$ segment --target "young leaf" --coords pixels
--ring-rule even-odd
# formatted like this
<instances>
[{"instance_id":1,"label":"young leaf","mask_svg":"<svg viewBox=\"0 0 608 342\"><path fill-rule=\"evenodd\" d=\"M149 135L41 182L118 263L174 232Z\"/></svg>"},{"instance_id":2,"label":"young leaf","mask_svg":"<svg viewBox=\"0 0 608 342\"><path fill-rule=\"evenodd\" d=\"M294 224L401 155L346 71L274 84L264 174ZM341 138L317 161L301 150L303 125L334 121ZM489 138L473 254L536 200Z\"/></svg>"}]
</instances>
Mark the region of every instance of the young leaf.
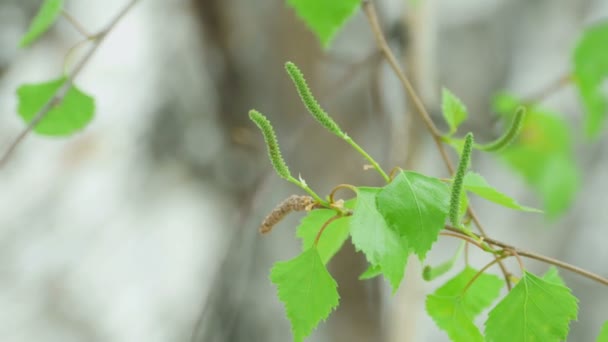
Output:
<instances>
[{"instance_id":1,"label":"young leaf","mask_svg":"<svg viewBox=\"0 0 608 342\"><path fill-rule=\"evenodd\" d=\"M382 270L379 266L375 265L370 265L367 269L366 271L359 276L359 280L365 280L374 278L382 274Z\"/></svg>"},{"instance_id":2,"label":"young leaf","mask_svg":"<svg viewBox=\"0 0 608 342\"><path fill-rule=\"evenodd\" d=\"M485 325L485 329L487 341L492 342L529 341L560 341L566 339L569 329L570 320L576 320L578 308L577 300L571 293L570 289L562 285L538 277L526 271L525 274L511 291L490 313Z\"/></svg>"},{"instance_id":3,"label":"young leaf","mask_svg":"<svg viewBox=\"0 0 608 342\"><path fill-rule=\"evenodd\" d=\"M586 132L589 137L597 137L608 112L608 95L602 93L602 86L608 79L608 48L608 22L604 22L586 30L576 47L573 56L575 81L578 87L579 93L586 111L585 122L585 128Z\"/></svg>"},{"instance_id":4,"label":"young leaf","mask_svg":"<svg viewBox=\"0 0 608 342\"><path fill-rule=\"evenodd\" d=\"M349 235L350 216L346 216L338 219L330 223L325 229L317 245L317 249L324 265L338 252ZM297 229L296 236L302 239L302 250L307 250L313 245L319 231L323 224L336 215L336 211L328 209L315 209L303 218ZM344 207L352 209L354 206L356 198L345 202Z\"/></svg>"},{"instance_id":5,"label":"young leaf","mask_svg":"<svg viewBox=\"0 0 608 342\"><path fill-rule=\"evenodd\" d=\"M336 283L323 264L318 252L315 248L310 248L295 258L284 262L277 262L272 269L270 277L271 281L277 285L279 298L285 305L287 316L291 323L294 341L300 342L313 331L320 321L324 320L328 317L332 310L336 308L339 302L339 296Z\"/></svg>"},{"instance_id":6,"label":"young leaf","mask_svg":"<svg viewBox=\"0 0 608 342\"><path fill-rule=\"evenodd\" d=\"M95 107L94 99L77 88L74 84L68 91L61 101L53 107L41 121L35 126L34 131L39 134L56 136L69 135L78 131L85 127L93 118ZM18 101L18 113L28 124L64 84L67 78L63 77L58 79L44 83L23 85L17 89Z\"/></svg>"},{"instance_id":7,"label":"young leaf","mask_svg":"<svg viewBox=\"0 0 608 342\"><path fill-rule=\"evenodd\" d=\"M433 294L428 296L426 302L426 310L440 328L446 332L452 341L459 342L468 342L483 341L483 337L478 328L474 323L474 319L499 296L503 281L495 275L487 274L481 274L470 286L463 294L463 291L469 282L478 272L468 266L462 272L442 286Z\"/></svg>"},{"instance_id":8,"label":"young leaf","mask_svg":"<svg viewBox=\"0 0 608 342\"><path fill-rule=\"evenodd\" d=\"M44 1L37 14L31 23L27 32L22 38L20 44L21 47L25 47L33 42L41 36L55 22L60 15L63 7L63 0L44 0Z\"/></svg>"},{"instance_id":9,"label":"young leaf","mask_svg":"<svg viewBox=\"0 0 608 342\"><path fill-rule=\"evenodd\" d=\"M474 172L470 172L465 176L464 183L464 187L466 191L472 192L481 197L487 200L512 209L530 212L542 212L540 210L520 205L517 201L502 193L490 186L480 174Z\"/></svg>"},{"instance_id":10,"label":"young leaf","mask_svg":"<svg viewBox=\"0 0 608 342\"><path fill-rule=\"evenodd\" d=\"M389 228L383 216L378 210L376 206L376 196L380 190L379 188L372 188L362 187L357 189L357 200L351 220L350 228L352 241L357 250L362 251L371 265L380 267L384 276L390 283L394 293L398 288L400 283L403 278L409 252L408 243L396 230Z\"/></svg>"},{"instance_id":11,"label":"young leaf","mask_svg":"<svg viewBox=\"0 0 608 342\"><path fill-rule=\"evenodd\" d=\"M596 342L608 342L608 321L606 321L603 325L597 338Z\"/></svg>"},{"instance_id":12,"label":"young leaf","mask_svg":"<svg viewBox=\"0 0 608 342\"><path fill-rule=\"evenodd\" d=\"M378 210L384 218L392 230L396 232L406 240L408 245L422 260L437 238L440 230L443 229L448 210L449 191L447 185L437 179L414 172L400 172L395 178L378 193L377 200Z\"/></svg>"},{"instance_id":13,"label":"young leaf","mask_svg":"<svg viewBox=\"0 0 608 342\"><path fill-rule=\"evenodd\" d=\"M425 281L431 281L440 276L450 271L455 263L459 258L466 243L464 241L459 247L453 257L446 261L438 265L433 267L428 265L424 267L422 276Z\"/></svg>"},{"instance_id":14,"label":"young leaf","mask_svg":"<svg viewBox=\"0 0 608 342\"><path fill-rule=\"evenodd\" d=\"M457 131L459 125L466 120L468 115L466 108L462 102L452 93L447 89L444 88L442 92L442 109L443 115L450 129L449 136Z\"/></svg>"},{"instance_id":15,"label":"young leaf","mask_svg":"<svg viewBox=\"0 0 608 342\"><path fill-rule=\"evenodd\" d=\"M322 43L324 47L328 47L333 37L348 18L354 14L360 4L360 0L287 0L288 4L293 7L297 14L315 34Z\"/></svg>"},{"instance_id":16,"label":"young leaf","mask_svg":"<svg viewBox=\"0 0 608 342\"><path fill-rule=\"evenodd\" d=\"M566 286L565 282L563 280L559 275L558 270L555 266L551 266L547 272L543 275L542 279L544 280L564 286Z\"/></svg>"}]
</instances>

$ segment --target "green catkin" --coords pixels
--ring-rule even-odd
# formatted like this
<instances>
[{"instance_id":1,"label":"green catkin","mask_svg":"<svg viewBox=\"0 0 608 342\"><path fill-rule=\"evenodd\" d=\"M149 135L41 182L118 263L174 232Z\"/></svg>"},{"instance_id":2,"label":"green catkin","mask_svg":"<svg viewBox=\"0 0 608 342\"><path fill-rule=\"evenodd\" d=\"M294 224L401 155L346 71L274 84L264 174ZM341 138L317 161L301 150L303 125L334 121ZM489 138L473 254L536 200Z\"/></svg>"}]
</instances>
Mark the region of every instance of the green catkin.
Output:
<instances>
[{"instance_id":1,"label":"green catkin","mask_svg":"<svg viewBox=\"0 0 608 342\"><path fill-rule=\"evenodd\" d=\"M475 147L481 150L491 152L496 152L501 150L510 145L517 137L521 129L525 117L526 111L525 107L520 106L517 110L514 118L508 130L499 138L493 142L483 145L479 145Z\"/></svg>"},{"instance_id":2,"label":"green catkin","mask_svg":"<svg viewBox=\"0 0 608 342\"><path fill-rule=\"evenodd\" d=\"M460 204L460 197L463 190L463 181L469 165L473 144L473 134L469 132L466 136L462 152L452 186L451 193L450 202L449 219L453 226L458 227L460 226L459 220Z\"/></svg>"},{"instance_id":3,"label":"green catkin","mask_svg":"<svg viewBox=\"0 0 608 342\"><path fill-rule=\"evenodd\" d=\"M324 111L316 100L307 84L303 74L295 64L291 62L286 62L285 68L292 80L305 106L315 119L324 127L331 132L342 138L346 136L335 121Z\"/></svg>"},{"instance_id":4,"label":"green catkin","mask_svg":"<svg viewBox=\"0 0 608 342\"><path fill-rule=\"evenodd\" d=\"M249 115L250 119L258 126L262 133L267 146L269 156L272 164L278 175L284 179L289 180L293 178L290 173L289 169L282 156L274 130L269 120L261 113L255 110L250 110Z\"/></svg>"}]
</instances>

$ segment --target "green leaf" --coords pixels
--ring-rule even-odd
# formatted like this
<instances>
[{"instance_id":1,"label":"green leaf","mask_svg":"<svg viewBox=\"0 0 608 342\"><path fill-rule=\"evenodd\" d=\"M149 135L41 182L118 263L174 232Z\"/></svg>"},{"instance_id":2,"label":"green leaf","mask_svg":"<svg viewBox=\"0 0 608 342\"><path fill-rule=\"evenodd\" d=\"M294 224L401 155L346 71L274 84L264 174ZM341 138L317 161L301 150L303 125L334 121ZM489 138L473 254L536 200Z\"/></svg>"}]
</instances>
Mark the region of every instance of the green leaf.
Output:
<instances>
[{"instance_id":1,"label":"green leaf","mask_svg":"<svg viewBox=\"0 0 608 342\"><path fill-rule=\"evenodd\" d=\"M567 286L563 280L560 276L558 272L558 270L555 266L551 266L548 270L543 276L542 279L546 281L558 284L563 286Z\"/></svg>"},{"instance_id":2,"label":"green leaf","mask_svg":"<svg viewBox=\"0 0 608 342\"><path fill-rule=\"evenodd\" d=\"M462 272L439 288L434 294L428 296L426 302L426 310L440 328L446 332L452 341L459 342L468 342L483 341L483 337L478 328L474 323L474 319L499 296L503 281L495 275L487 274L481 274L470 286L463 294L463 291L469 282L478 272L474 269L467 267Z\"/></svg>"},{"instance_id":3,"label":"green leaf","mask_svg":"<svg viewBox=\"0 0 608 342\"><path fill-rule=\"evenodd\" d=\"M376 265L370 265L366 271L359 276L359 280L365 280L374 278L382 274L382 271L380 267Z\"/></svg>"},{"instance_id":4,"label":"green leaf","mask_svg":"<svg viewBox=\"0 0 608 342\"><path fill-rule=\"evenodd\" d=\"M350 228L352 241L357 250L362 251L371 265L380 267L384 276L390 283L394 293L398 288L400 283L403 278L409 252L408 242L400 236L398 232L388 227L387 223L381 213L377 210L376 203L376 196L381 189L376 188L361 187L357 189L357 200L351 220L351 224Z\"/></svg>"},{"instance_id":5,"label":"green leaf","mask_svg":"<svg viewBox=\"0 0 608 342\"><path fill-rule=\"evenodd\" d=\"M337 32L346 21L350 17L355 13L359 6L360 0L287 0L288 4L293 7L297 14L315 34L326 48L330 43Z\"/></svg>"},{"instance_id":6,"label":"green leaf","mask_svg":"<svg viewBox=\"0 0 608 342\"><path fill-rule=\"evenodd\" d=\"M596 342L608 342L608 321L606 321L603 325L597 338Z\"/></svg>"},{"instance_id":7,"label":"green leaf","mask_svg":"<svg viewBox=\"0 0 608 342\"><path fill-rule=\"evenodd\" d=\"M579 93L586 111L585 122L585 128L586 132L589 137L597 137L605 120L608 109L608 102L607 95L602 93L602 85L605 85L608 78L608 22L603 22L586 30L575 48L573 57L575 81L578 87Z\"/></svg>"},{"instance_id":8,"label":"green leaf","mask_svg":"<svg viewBox=\"0 0 608 342\"><path fill-rule=\"evenodd\" d=\"M450 193L447 185L437 179L414 172L401 172L377 195L377 203L378 209L390 227L404 237L410 247L422 260L437 239L439 232L444 226L449 206L449 199Z\"/></svg>"},{"instance_id":9,"label":"green leaf","mask_svg":"<svg viewBox=\"0 0 608 342\"><path fill-rule=\"evenodd\" d=\"M459 258L463 250L466 243L464 241L459 247L453 257L446 261L438 265L433 267L428 265L424 267L422 276L425 281L431 281L440 276L450 271L455 263Z\"/></svg>"},{"instance_id":10,"label":"green leaf","mask_svg":"<svg viewBox=\"0 0 608 342\"><path fill-rule=\"evenodd\" d=\"M540 210L520 205L517 201L502 193L490 186L480 174L474 172L470 172L466 174L464 181L464 187L467 191L472 192L481 197L487 200L512 209L530 212L538 212L543 213Z\"/></svg>"},{"instance_id":11,"label":"green leaf","mask_svg":"<svg viewBox=\"0 0 608 342\"><path fill-rule=\"evenodd\" d=\"M328 225L320 238L317 245L317 249L324 264L325 264L338 252L349 235L349 229L351 216L348 216L337 219ZM306 250L312 247L318 233L323 224L336 215L336 211L328 209L315 209L303 218L297 229L296 236L302 239L302 250ZM352 199L345 202L344 208L352 209L357 199Z\"/></svg>"},{"instance_id":12,"label":"green leaf","mask_svg":"<svg viewBox=\"0 0 608 342\"><path fill-rule=\"evenodd\" d=\"M576 320L578 311L577 300L571 293L570 289L562 285L538 277L526 271L524 276L502 301L490 312L486 325L486 336L488 342L535 341L561 341L566 339L569 329L570 320Z\"/></svg>"},{"instance_id":13,"label":"green leaf","mask_svg":"<svg viewBox=\"0 0 608 342\"><path fill-rule=\"evenodd\" d=\"M579 172L574 158L571 135L568 124L560 117L543 109L536 107L527 107L528 111L520 134L514 143L501 152L500 156L508 165L523 177L526 181L542 199L545 213L549 218L554 218L565 211L571 204L579 187ZM495 100L495 109L500 112L508 114L512 113L519 103L513 96L503 94Z\"/></svg>"},{"instance_id":14,"label":"green leaf","mask_svg":"<svg viewBox=\"0 0 608 342\"><path fill-rule=\"evenodd\" d=\"M466 120L468 115L466 108L462 102L452 93L447 89L444 88L442 94L442 109L443 115L450 129L449 133L450 135L456 132L460 124Z\"/></svg>"},{"instance_id":15,"label":"green leaf","mask_svg":"<svg viewBox=\"0 0 608 342\"><path fill-rule=\"evenodd\" d=\"M319 322L326 319L339 302L339 296L336 283L323 264L316 248L310 248L295 258L284 262L277 262L272 269L270 277L271 281L277 285L279 299L285 303L287 316L291 322L294 341L301 341L312 332Z\"/></svg>"},{"instance_id":16,"label":"green leaf","mask_svg":"<svg viewBox=\"0 0 608 342\"><path fill-rule=\"evenodd\" d=\"M88 95L79 90L76 86L72 86L60 102L54 106L40 122L35 126L34 131L40 134L57 136L68 135L76 132L82 129L92 120L95 108L94 99ZM19 114L28 124L38 113L53 97L58 90L63 86L66 81L65 77L45 83L22 85L17 91L19 101L18 108Z\"/></svg>"},{"instance_id":17,"label":"green leaf","mask_svg":"<svg viewBox=\"0 0 608 342\"><path fill-rule=\"evenodd\" d=\"M60 15L63 7L63 0L44 0L44 1L37 14L31 23L27 32L22 38L20 44L21 47L25 47L33 42L49 29Z\"/></svg>"}]
</instances>

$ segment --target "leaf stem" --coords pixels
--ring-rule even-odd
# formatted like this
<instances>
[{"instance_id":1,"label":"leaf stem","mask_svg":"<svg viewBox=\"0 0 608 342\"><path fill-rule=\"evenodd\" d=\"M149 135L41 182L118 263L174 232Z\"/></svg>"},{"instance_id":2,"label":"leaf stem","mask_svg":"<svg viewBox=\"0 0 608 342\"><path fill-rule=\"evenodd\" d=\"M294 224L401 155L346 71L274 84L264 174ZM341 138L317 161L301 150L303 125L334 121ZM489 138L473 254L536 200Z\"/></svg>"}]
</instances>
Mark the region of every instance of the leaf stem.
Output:
<instances>
[{"instance_id":1,"label":"leaf stem","mask_svg":"<svg viewBox=\"0 0 608 342\"><path fill-rule=\"evenodd\" d=\"M501 261L507 256L501 256L496 258L487 264L475 274L475 276L471 278L467 284L463 289L461 295L464 295L466 292L475 281L476 280L488 269L495 264Z\"/></svg>"},{"instance_id":2,"label":"leaf stem","mask_svg":"<svg viewBox=\"0 0 608 342\"><path fill-rule=\"evenodd\" d=\"M390 183L390 178L375 160L364 150L351 138L349 136L345 134L342 138L349 144L366 159L369 161L374 168L383 178L386 182L386 183Z\"/></svg>"}]
</instances>

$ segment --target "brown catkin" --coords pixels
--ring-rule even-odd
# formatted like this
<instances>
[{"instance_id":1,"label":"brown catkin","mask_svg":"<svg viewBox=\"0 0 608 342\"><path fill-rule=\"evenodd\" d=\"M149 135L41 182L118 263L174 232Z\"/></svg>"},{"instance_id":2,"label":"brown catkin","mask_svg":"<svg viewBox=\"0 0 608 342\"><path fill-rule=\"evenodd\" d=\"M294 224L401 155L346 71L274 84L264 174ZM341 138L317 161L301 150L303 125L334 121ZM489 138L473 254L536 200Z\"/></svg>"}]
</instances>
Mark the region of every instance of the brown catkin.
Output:
<instances>
[{"instance_id":1,"label":"brown catkin","mask_svg":"<svg viewBox=\"0 0 608 342\"><path fill-rule=\"evenodd\" d=\"M269 233L275 225L281 221L285 216L294 211L301 211L313 209L315 202L311 196L292 195L276 206L272 211L264 220L261 225L259 231L263 234Z\"/></svg>"}]
</instances>

